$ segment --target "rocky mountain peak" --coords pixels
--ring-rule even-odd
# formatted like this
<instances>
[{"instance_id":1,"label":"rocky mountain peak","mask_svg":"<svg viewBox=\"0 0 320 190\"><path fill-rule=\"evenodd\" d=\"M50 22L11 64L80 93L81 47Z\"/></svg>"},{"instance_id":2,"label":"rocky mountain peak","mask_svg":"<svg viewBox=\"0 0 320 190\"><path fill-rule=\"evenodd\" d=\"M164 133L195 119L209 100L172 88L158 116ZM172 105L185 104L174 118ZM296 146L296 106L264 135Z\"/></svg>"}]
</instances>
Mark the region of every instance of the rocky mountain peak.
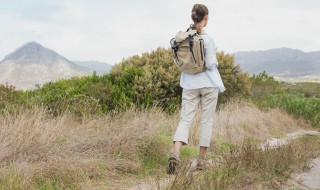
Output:
<instances>
[{"instance_id":1,"label":"rocky mountain peak","mask_svg":"<svg viewBox=\"0 0 320 190\"><path fill-rule=\"evenodd\" d=\"M54 51L50 49L46 48L40 44L36 42L30 42L25 44L11 53L6 56L3 61L12 61L19 64L38 64L51 65L60 60L64 60L68 62L66 59Z\"/></svg>"},{"instance_id":2,"label":"rocky mountain peak","mask_svg":"<svg viewBox=\"0 0 320 190\"><path fill-rule=\"evenodd\" d=\"M0 63L0 83L12 85L16 87L16 89L23 89L21 90L31 89L35 88L35 85L42 85L47 82L54 81L60 79L66 79L75 76L82 76L90 74L91 70L80 66L73 63L68 60L54 51L43 46L36 42L30 42L25 44L11 53L6 56Z\"/></svg>"}]
</instances>

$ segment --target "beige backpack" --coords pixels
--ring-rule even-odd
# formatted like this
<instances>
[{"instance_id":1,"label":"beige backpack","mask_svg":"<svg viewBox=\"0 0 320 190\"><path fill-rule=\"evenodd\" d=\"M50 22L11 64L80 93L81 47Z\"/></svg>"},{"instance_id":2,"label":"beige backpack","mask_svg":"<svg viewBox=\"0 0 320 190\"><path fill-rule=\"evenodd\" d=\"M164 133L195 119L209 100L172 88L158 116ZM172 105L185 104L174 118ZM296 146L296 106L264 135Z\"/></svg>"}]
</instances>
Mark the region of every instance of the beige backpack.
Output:
<instances>
[{"instance_id":1,"label":"beige backpack","mask_svg":"<svg viewBox=\"0 0 320 190\"><path fill-rule=\"evenodd\" d=\"M174 57L174 61L176 65L179 69L181 71L190 74L194 74L205 71L207 69L206 67L204 55L204 42L200 35L196 30L192 30L191 25L190 28L185 32L179 31L176 35L170 42ZM200 34L205 34L204 32Z\"/></svg>"}]
</instances>

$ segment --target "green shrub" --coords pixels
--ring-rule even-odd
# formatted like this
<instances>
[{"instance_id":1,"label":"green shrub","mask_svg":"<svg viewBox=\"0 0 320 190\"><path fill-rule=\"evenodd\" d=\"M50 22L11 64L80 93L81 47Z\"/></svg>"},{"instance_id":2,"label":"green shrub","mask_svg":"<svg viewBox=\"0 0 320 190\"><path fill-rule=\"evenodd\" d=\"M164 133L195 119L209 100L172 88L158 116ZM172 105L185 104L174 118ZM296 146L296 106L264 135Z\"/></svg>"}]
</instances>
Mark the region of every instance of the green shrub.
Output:
<instances>
[{"instance_id":1,"label":"green shrub","mask_svg":"<svg viewBox=\"0 0 320 190\"><path fill-rule=\"evenodd\" d=\"M56 101L51 103L50 107L50 111L55 115L61 114L67 111L71 112L79 116L90 115L102 113L101 105L100 105L98 100L92 97L89 97L85 95L81 94L77 95L75 95L71 98L62 98Z\"/></svg>"},{"instance_id":2,"label":"green shrub","mask_svg":"<svg viewBox=\"0 0 320 190\"><path fill-rule=\"evenodd\" d=\"M173 57L171 49L160 48L150 52L144 53L140 56L136 55L124 60L113 67L109 74L101 76L97 76L95 72L92 76L76 77L66 80L61 80L54 82L50 82L37 89L24 92L20 92L19 98L24 105L29 106L43 106L56 115L66 111L71 111L79 115L104 112L105 113L114 110L122 111L134 106L138 108L149 108L154 106L158 106L171 113L180 108L182 89L180 86L180 77L181 73L174 63ZM218 51L217 56L219 63L219 70L227 91L219 95L219 104L226 102L229 99L236 96L243 96L249 93L250 87L250 81L248 75L240 70L239 64L235 66L233 55L223 53ZM7 89L5 98L16 97L11 91ZM90 105L94 108L89 109Z\"/></svg>"},{"instance_id":3,"label":"green shrub","mask_svg":"<svg viewBox=\"0 0 320 190\"><path fill-rule=\"evenodd\" d=\"M181 93L181 89L179 85L180 72L176 67L173 62L172 54L170 50L161 48L158 48L157 50L150 53L143 53L142 56L134 56L121 62L120 64L116 66L111 70L110 75L112 82L116 87L117 89L121 89L125 92L122 96L118 96L119 100L118 104L127 106L129 100L136 105L146 108L151 107L154 105L158 105L170 111L175 110L179 106ZM128 101L121 101L123 96L127 97Z\"/></svg>"},{"instance_id":4,"label":"green shrub","mask_svg":"<svg viewBox=\"0 0 320 190\"><path fill-rule=\"evenodd\" d=\"M320 99L318 98L307 98L302 94L289 94L283 93L285 94L275 94L267 96L267 97L263 102L262 100L261 107L264 108L268 108L279 107L285 109L288 113L292 114L297 117L302 117L304 118L310 123L314 126L320 127Z\"/></svg>"},{"instance_id":5,"label":"green shrub","mask_svg":"<svg viewBox=\"0 0 320 190\"><path fill-rule=\"evenodd\" d=\"M283 85L283 91L287 92L288 93L301 93L305 94L305 97L312 98L310 97L320 98L320 83L312 82L301 82L299 83L291 84L287 84Z\"/></svg>"},{"instance_id":6,"label":"green shrub","mask_svg":"<svg viewBox=\"0 0 320 190\"><path fill-rule=\"evenodd\" d=\"M270 93L274 93L279 91L281 86L279 82L275 80L273 76L270 76L264 71L257 75L253 74L254 75L250 77L250 80L252 84L251 88L251 92L250 97L254 100L258 102L260 102L266 98Z\"/></svg>"},{"instance_id":7,"label":"green shrub","mask_svg":"<svg viewBox=\"0 0 320 190\"><path fill-rule=\"evenodd\" d=\"M131 102L136 105L144 107L150 107L154 105L158 105L170 112L175 111L180 105L182 90L179 83L181 73L174 64L172 52L170 49L158 48L158 49L149 53L145 53L140 56L135 56L124 60L113 68L110 73L110 76L112 83L118 91L119 96L116 96L115 104L121 107L128 106ZM229 99L236 96L243 96L248 94L250 90L250 83L248 74L242 72L239 66L234 64L234 56L222 52L218 52L217 57L219 64L218 68L226 88L226 92L220 95L219 104L225 102Z\"/></svg>"},{"instance_id":8,"label":"green shrub","mask_svg":"<svg viewBox=\"0 0 320 190\"><path fill-rule=\"evenodd\" d=\"M20 104L21 102L20 98L21 94L21 92L20 91L16 91L14 87L6 85L6 86L0 84L0 114L5 108L12 107L13 107Z\"/></svg>"},{"instance_id":9,"label":"green shrub","mask_svg":"<svg viewBox=\"0 0 320 190\"><path fill-rule=\"evenodd\" d=\"M109 111L107 106L111 100L111 86L105 76L98 76L94 74L92 76L80 77L82 78L77 77L66 80L60 80L56 82L50 82L46 84L41 88L35 90L31 90L24 93L23 98L28 106L36 105L40 105L44 106L49 110L55 115L60 114L66 111L70 111L78 115L90 114L94 114Z\"/></svg>"},{"instance_id":10,"label":"green shrub","mask_svg":"<svg viewBox=\"0 0 320 190\"><path fill-rule=\"evenodd\" d=\"M219 104L227 102L227 101L233 97L244 97L248 95L249 95L250 91L251 84L250 79L248 73L241 71L240 66L239 64L235 65L234 55L228 54L229 53L225 54L222 50L221 52L217 52L217 57L219 65L218 68L222 79L226 89L226 91L220 95L218 101Z\"/></svg>"}]
</instances>

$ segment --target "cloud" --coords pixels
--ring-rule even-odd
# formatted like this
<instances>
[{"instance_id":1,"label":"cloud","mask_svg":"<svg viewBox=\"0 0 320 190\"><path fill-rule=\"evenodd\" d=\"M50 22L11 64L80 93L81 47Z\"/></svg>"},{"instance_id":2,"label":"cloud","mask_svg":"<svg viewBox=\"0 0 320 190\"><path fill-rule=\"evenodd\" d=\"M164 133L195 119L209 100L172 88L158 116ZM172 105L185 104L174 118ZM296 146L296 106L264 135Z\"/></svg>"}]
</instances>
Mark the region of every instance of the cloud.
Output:
<instances>
[{"instance_id":1,"label":"cloud","mask_svg":"<svg viewBox=\"0 0 320 190\"><path fill-rule=\"evenodd\" d=\"M57 16L60 12L64 10L64 5L63 7L62 1L56 1L30 0L23 1L15 0L5 0L0 3L1 8L1 12L9 15L17 19L32 21L47 22L54 21Z\"/></svg>"},{"instance_id":2,"label":"cloud","mask_svg":"<svg viewBox=\"0 0 320 190\"><path fill-rule=\"evenodd\" d=\"M110 63L116 63L129 56L161 47L169 47L169 40L180 30L185 30L191 23L190 15L193 4L200 2L193 0L138 0L134 1L124 0L96 0L92 1L80 0L23 0L0 0L0 21L1 25L0 36L0 57L4 57L9 52L29 41L36 41L54 50L72 60L98 60ZM209 23L205 29L208 34L213 37L219 50L223 50L229 52L275 48L284 46L301 49L305 51L317 50L320 45L319 37L320 27L317 20L320 16L320 1L314 0L261 0L257 1L247 0L204 0L200 1L209 7Z\"/></svg>"}]
</instances>

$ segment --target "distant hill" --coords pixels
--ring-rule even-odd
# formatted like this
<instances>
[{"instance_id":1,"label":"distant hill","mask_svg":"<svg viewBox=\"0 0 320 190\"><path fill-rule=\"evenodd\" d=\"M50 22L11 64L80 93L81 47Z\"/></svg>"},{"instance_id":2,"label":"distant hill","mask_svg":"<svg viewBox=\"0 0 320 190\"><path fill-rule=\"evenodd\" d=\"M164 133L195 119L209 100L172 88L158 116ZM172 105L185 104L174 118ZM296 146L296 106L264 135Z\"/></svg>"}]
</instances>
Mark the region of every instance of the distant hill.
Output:
<instances>
[{"instance_id":1,"label":"distant hill","mask_svg":"<svg viewBox=\"0 0 320 190\"><path fill-rule=\"evenodd\" d=\"M310 75L320 75L320 51L308 52L304 52L300 50L296 49L286 48L279 48L262 51L243 51L234 53L235 57L236 63L240 64L241 68L245 71L249 72L249 74L257 74L265 70L269 74L274 76L289 77L294 77Z\"/></svg>"},{"instance_id":2,"label":"distant hill","mask_svg":"<svg viewBox=\"0 0 320 190\"><path fill-rule=\"evenodd\" d=\"M108 64L103 62L95 61L71 61L74 63L78 65L89 69L97 72L97 74L105 74L109 72L113 65Z\"/></svg>"},{"instance_id":3,"label":"distant hill","mask_svg":"<svg viewBox=\"0 0 320 190\"><path fill-rule=\"evenodd\" d=\"M75 76L81 76L91 74L92 70L80 66L73 63L65 58L54 51L50 49L44 47L36 42L29 42L8 55L0 62L0 83L12 85L16 87L16 89L23 89L21 90L32 89L37 85L42 85L47 82L65 78L69 78Z\"/></svg>"}]
</instances>

